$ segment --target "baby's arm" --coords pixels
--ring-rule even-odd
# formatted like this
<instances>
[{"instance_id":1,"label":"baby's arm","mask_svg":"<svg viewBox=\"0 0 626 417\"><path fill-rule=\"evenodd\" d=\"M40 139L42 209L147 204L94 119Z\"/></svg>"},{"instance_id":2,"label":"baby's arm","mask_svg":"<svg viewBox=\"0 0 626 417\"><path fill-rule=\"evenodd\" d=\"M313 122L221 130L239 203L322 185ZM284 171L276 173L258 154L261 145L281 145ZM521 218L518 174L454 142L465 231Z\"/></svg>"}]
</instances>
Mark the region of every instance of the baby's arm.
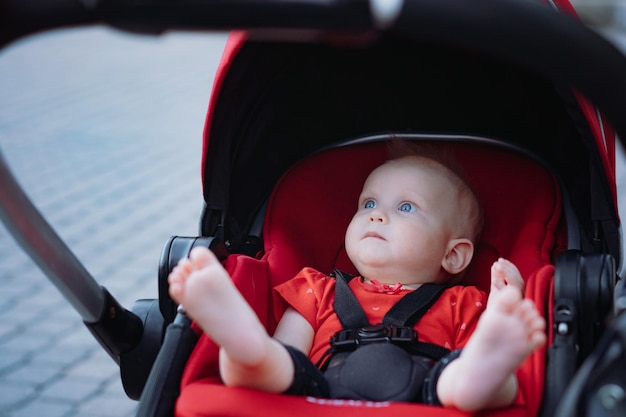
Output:
<instances>
[{"instance_id":1,"label":"baby's arm","mask_svg":"<svg viewBox=\"0 0 626 417\"><path fill-rule=\"evenodd\" d=\"M274 338L284 344L292 346L296 348L306 355L310 352L314 336L314 329L304 316L303 316L294 309L289 307L282 316L274 333Z\"/></svg>"},{"instance_id":2,"label":"baby's arm","mask_svg":"<svg viewBox=\"0 0 626 417\"><path fill-rule=\"evenodd\" d=\"M313 339L313 329L307 321L294 310L288 310L280 321L276 334L280 341L269 336L253 310L232 282L231 278L211 251L205 248L194 248L187 259L183 259L169 276L170 294L177 303L182 304L189 315L220 347L220 372L225 384L232 386L243 386L273 392L282 392L288 389L293 381L294 371L291 357L281 342L290 344L308 353Z\"/></svg>"}]
</instances>

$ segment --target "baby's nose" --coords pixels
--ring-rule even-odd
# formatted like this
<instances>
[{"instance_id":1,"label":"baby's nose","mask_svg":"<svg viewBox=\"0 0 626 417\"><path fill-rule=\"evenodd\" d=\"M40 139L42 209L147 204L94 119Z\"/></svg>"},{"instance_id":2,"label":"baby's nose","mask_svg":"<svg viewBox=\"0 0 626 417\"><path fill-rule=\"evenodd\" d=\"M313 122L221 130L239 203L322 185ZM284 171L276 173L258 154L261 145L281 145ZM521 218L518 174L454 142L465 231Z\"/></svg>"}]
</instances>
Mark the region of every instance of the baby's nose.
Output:
<instances>
[{"instance_id":1,"label":"baby's nose","mask_svg":"<svg viewBox=\"0 0 626 417\"><path fill-rule=\"evenodd\" d=\"M370 213L370 217L369 218L370 222L375 222L384 223L385 221L385 217L383 212L379 210L377 210Z\"/></svg>"}]
</instances>

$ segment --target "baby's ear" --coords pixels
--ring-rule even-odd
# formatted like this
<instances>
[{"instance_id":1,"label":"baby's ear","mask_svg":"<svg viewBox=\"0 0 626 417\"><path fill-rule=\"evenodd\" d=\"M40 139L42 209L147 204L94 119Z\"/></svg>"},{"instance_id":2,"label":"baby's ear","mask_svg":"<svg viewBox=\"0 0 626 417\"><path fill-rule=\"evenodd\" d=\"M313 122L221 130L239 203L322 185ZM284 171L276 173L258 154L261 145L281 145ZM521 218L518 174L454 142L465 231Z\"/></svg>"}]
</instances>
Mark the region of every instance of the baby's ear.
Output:
<instances>
[{"instance_id":1,"label":"baby's ear","mask_svg":"<svg viewBox=\"0 0 626 417\"><path fill-rule=\"evenodd\" d=\"M471 240L464 238L460 238L451 240L448 245L447 251L442 261L442 266L446 272L447 272L451 275L455 275L460 273L466 269L471 261L474 250L474 246Z\"/></svg>"}]
</instances>

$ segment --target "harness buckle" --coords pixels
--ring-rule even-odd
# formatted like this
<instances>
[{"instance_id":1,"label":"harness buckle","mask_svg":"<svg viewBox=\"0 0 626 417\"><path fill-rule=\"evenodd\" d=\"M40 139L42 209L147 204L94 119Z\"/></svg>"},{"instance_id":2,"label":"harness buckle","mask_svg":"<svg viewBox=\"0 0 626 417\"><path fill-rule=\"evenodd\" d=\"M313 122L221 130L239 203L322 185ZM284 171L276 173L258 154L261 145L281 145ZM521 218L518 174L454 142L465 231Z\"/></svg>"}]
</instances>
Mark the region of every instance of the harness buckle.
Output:
<instances>
[{"instance_id":1,"label":"harness buckle","mask_svg":"<svg viewBox=\"0 0 626 417\"><path fill-rule=\"evenodd\" d=\"M418 338L417 331L410 327L404 326L394 326L378 324L355 329L342 330L334 334L331 338L331 347L338 351L346 351L353 350L360 346L363 346L374 343L392 343L401 346L410 345L416 343Z\"/></svg>"}]
</instances>

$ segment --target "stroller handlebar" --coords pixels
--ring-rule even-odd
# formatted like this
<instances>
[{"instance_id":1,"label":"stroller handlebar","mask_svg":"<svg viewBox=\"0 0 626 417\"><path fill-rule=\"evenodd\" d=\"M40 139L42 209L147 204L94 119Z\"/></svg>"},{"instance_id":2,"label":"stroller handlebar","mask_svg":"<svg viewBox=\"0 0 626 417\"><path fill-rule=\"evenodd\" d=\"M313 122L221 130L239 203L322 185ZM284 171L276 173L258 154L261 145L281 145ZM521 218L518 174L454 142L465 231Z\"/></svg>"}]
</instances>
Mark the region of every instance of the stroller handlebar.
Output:
<instances>
[{"instance_id":1,"label":"stroller handlebar","mask_svg":"<svg viewBox=\"0 0 626 417\"><path fill-rule=\"evenodd\" d=\"M53 0L30 0L22 1L0 0L0 46L18 38L37 32L61 27L102 23L124 30L149 34L158 34L171 30L227 31L235 29L288 29L339 30L367 30L373 27L369 2L365 0L212 0L186 0L182 1L162 0ZM384 5L378 7L382 16L392 13L386 4L400 4L402 0L374 0ZM390 8L396 9L397 5Z\"/></svg>"}]
</instances>

